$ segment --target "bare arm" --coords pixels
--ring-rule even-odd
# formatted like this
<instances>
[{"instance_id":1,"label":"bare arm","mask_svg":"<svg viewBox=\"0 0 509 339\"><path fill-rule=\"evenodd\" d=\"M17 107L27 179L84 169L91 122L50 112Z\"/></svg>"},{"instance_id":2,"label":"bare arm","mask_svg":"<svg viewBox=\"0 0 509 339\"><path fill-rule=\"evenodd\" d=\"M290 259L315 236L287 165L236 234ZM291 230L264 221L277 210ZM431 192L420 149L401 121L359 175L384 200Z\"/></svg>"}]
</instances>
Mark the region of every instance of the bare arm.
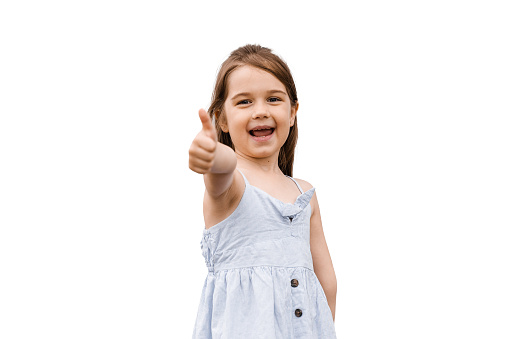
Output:
<instances>
[{"instance_id":1,"label":"bare arm","mask_svg":"<svg viewBox=\"0 0 509 339\"><path fill-rule=\"evenodd\" d=\"M323 230L318 202L315 192L311 202L313 208L313 212L311 217L310 232L310 244L313 261L314 270L324 290L330 308L332 313L333 321L335 318L337 288L337 281L330 254L328 249Z\"/></svg>"},{"instance_id":2,"label":"bare arm","mask_svg":"<svg viewBox=\"0 0 509 339\"><path fill-rule=\"evenodd\" d=\"M234 173L237 163L237 159L233 149L221 143L218 143L216 148L214 161L210 172L204 174L204 181L208 193L212 198L216 198L222 195L232 184L234 177Z\"/></svg>"}]
</instances>

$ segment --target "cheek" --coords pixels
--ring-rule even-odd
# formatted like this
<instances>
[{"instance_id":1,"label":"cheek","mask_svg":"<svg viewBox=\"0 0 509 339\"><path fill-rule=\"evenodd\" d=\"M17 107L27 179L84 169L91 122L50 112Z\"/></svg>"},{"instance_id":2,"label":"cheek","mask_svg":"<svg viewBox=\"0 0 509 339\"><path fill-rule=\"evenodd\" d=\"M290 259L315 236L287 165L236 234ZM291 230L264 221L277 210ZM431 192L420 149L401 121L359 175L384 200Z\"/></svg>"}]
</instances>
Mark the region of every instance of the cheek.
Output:
<instances>
[{"instance_id":1,"label":"cheek","mask_svg":"<svg viewBox=\"0 0 509 339\"><path fill-rule=\"evenodd\" d=\"M233 140L243 136L243 134L245 131L245 124L242 120L237 117L233 116L229 116L228 121L228 127L229 133L232 139Z\"/></svg>"}]
</instances>

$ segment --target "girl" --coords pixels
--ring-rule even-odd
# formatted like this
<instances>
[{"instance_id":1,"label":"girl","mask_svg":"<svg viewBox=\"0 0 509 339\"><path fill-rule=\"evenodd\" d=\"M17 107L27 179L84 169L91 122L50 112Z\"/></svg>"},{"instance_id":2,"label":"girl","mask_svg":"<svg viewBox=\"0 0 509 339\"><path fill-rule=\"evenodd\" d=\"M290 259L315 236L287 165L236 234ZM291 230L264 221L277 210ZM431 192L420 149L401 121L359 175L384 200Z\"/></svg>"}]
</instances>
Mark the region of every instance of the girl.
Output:
<instances>
[{"instance_id":1,"label":"girl","mask_svg":"<svg viewBox=\"0 0 509 339\"><path fill-rule=\"evenodd\" d=\"M219 71L208 115L202 108L199 112L202 128L189 148L189 169L203 175L206 189L203 208L205 227L201 241L202 251L209 272L205 281L192 338L225 338L229 339L268 338L336 338L334 323L336 291L336 278L322 229L319 207L314 188L307 181L291 178L297 136L297 112L299 107L295 85L287 64L268 49L257 45L247 45L232 52Z\"/></svg>"}]
</instances>

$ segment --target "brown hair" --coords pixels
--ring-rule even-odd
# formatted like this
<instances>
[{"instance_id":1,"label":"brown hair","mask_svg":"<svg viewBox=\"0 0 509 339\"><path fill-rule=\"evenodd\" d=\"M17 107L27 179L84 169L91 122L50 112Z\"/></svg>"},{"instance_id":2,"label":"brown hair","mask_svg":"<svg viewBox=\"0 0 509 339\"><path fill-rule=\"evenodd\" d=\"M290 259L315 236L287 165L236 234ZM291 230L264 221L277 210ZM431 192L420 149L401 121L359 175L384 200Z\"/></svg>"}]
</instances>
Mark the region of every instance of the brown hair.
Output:
<instances>
[{"instance_id":1,"label":"brown hair","mask_svg":"<svg viewBox=\"0 0 509 339\"><path fill-rule=\"evenodd\" d=\"M229 133L223 132L220 127L219 121L227 95L228 76L237 68L241 66L247 65L259 68L270 73L283 83L289 96L292 108L298 103L296 88L290 70L285 62L278 56L272 53L271 49L255 45L248 44L233 51L227 59L222 64L217 76L211 104L208 110L211 119L215 119L215 124L217 133L218 141L235 149ZM295 150L298 135L297 120L295 116L294 125L290 127L288 138L280 150L278 158L278 166L285 175L292 176Z\"/></svg>"}]
</instances>

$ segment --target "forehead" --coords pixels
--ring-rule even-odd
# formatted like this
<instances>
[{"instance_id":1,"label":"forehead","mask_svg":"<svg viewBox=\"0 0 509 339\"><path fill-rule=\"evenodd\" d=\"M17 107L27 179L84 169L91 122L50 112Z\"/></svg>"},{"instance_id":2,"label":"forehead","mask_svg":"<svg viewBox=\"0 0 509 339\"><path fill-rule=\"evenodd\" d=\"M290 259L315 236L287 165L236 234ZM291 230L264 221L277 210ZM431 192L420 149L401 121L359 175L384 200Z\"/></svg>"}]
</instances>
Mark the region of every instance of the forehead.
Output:
<instances>
[{"instance_id":1,"label":"forehead","mask_svg":"<svg viewBox=\"0 0 509 339\"><path fill-rule=\"evenodd\" d=\"M261 69L251 66L245 65L239 67L231 73L228 79L228 96L230 97L241 92L252 93L263 92L271 90L278 90L286 92L286 89L283 83L270 73Z\"/></svg>"}]
</instances>

